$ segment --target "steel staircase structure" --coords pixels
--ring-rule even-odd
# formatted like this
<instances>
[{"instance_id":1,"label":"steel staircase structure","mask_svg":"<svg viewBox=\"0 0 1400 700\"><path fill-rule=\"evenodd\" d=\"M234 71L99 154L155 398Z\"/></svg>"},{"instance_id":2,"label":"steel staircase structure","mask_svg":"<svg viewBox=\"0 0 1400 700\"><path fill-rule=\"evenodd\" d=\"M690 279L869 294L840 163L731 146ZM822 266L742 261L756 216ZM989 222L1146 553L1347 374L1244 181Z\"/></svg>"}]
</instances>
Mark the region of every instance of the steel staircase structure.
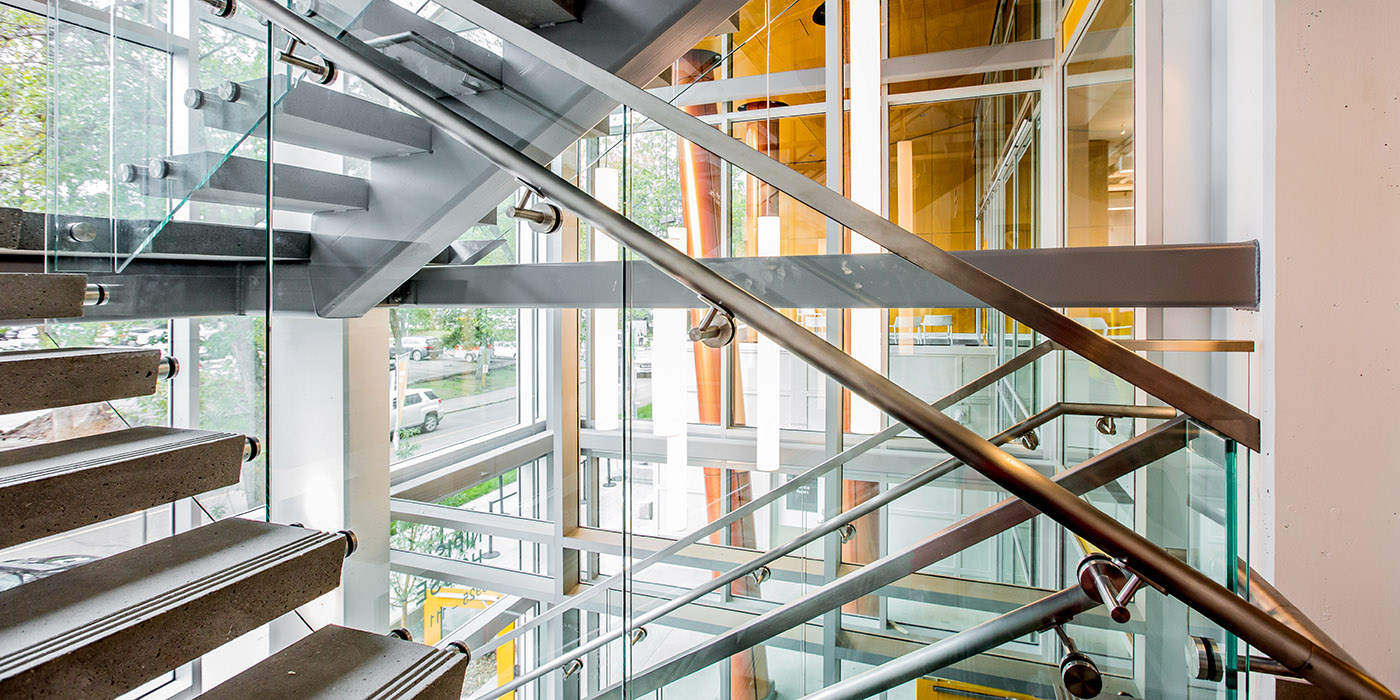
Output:
<instances>
[{"instance_id":1,"label":"steel staircase structure","mask_svg":"<svg viewBox=\"0 0 1400 700\"><path fill-rule=\"evenodd\" d=\"M185 108L202 113L207 125L307 148L371 160L367 179L285 165L274 168L273 209L314 214L312 231L228 244L213 253L233 265L254 264L263 250L296 262L281 291L303 311L336 318L359 316L381 302L448 248L463 221L477 221L522 183L540 198L593 225L730 318L746 323L899 421L865 450L907 427L954 457L885 495L656 608L639 626L769 564L963 464L1013 496L991 508L731 629L592 697L621 698L652 691L783 633L1043 512L1107 555L1084 560L1081 583L816 694L824 700L868 697L1030 632L1053 630L1076 615L1105 614L1119 622L1134 594L1176 597L1294 673L1339 698L1396 698L1298 612L1262 604L1282 598L1256 575L1262 595L1243 599L1079 497L1186 446L1195 438L1189 420L1258 451L1259 420L1096 333L975 266L929 244L637 87L740 3L600 0L580 10L601 25L648 16L635 36L599 37L571 3L440 0L445 8L529 52L504 59L393 3L377 0L344 17L331 2L286 7L273 0L243 0L280 29L318 52L324 64L357 76L414 112L405 113L298 80L274 99L249 82L184 95ZM1041 351L1070 350L1165 403L1166 407L1060 405L990 439L979 436L942 413L958 396L929 404L802 328L749 291L661 240L542 165L606 117L619 102L683 136L1050 339ZM339 586L341 562L354 551L353 535L235 519L215 522L0 593L0 696L113 698ZM21 543L199 494L238 481L238 465L257 453L257 442L236 434L164 428L137 428L0 453L0 508L20 515L0 523L0 547ZM214 700L266 693L289 698L459 698L468 656L329 625L202 696ZM147 395L179 368L155 350L60 348L0 353L0 412L11 413ZM263 163L202 150L124 166L124 179L149 196L256 207L268 200ZM1060 475L1047 477L998 447L1063 414L1153 418L1165 423ZM0 318L19 322L80 316L84 305L104 304L109 318L141 318L136 297L75 274L3 273ZM196 223L161 221L148 253L127 270L133 277L165 256L187 258L205 236ZM635 632L631 625L537 667L491 697L566 668L581 655ZM553 90L548 78L554 70L574 75L592 90ZM239 269L217 274L249 297L239 310L259 308ZM50 217L48 236L84 222ZM101 230L83 243L102 246ZM74 601L63 591L92 591Z\"/></svg>"},{"instance_id":2,"label":"steel staircase structure","mask_svg":"<svg viewBox=\"0 0 1400 700\"><path fill-rule=\"evenodd\" d=\"M1264 612L1085 502L1069 490L1021 462L854 359L549 170L479 124L444 105L350 43L339 41L321 26L269 0L246 0L249 4L335 64L377 87L549 201L575 214L682 283L720 311L740 319L1014 495L1111 556L1123 574L1181 600L1302 677L1340 697L1395 698L1394 694L1344 657ZM576 58L571 66L583 79L616 96L631 92L622 102L716 153L822 213L1033 328L1059 344L1248 448L1259 449L1259 420L1075 322L1047 306L728 137L711 138L715 132L677 108L644 96L604 70L587 70L587 62ZM544 54L546 41L531 41L505 22L491 22L488 10L468 0L447 0L446 6L478 24ZM713 640L676 659L689 668L701 668L759 641L751 638L728 647ZM663 685L655 670L629 679L630 692L648 692ZM1090 594L1109 607L1109 588L1100 583Z\"/></svg>"}]
</instances>

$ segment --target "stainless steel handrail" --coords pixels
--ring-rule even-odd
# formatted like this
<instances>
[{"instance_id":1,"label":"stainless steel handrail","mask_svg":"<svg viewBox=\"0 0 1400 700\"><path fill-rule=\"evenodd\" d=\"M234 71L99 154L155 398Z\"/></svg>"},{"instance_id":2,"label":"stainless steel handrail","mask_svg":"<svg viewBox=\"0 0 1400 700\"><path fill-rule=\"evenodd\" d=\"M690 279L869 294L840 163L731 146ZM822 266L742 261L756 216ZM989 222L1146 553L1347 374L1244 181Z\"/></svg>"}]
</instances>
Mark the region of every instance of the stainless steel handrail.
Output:
<instances>
[{"instance_id":1,"label":"stainless steel handrail","mask_svg":"<svg viewBox=\"0 0 1400 700\"><path fill-rule=\"evenodd\" d=\"M572 597L564 604L555 607L519 626L509 634L493 639L488 645L477 651L478 656L486 654L503 644L512 641L537 626L585 603L613 588L628 576L633 576L654 564L664 561L707 536L742 518L747 517L812 481L882 445L906 429L902 424L895 423L799 474L794 478L683 537L624 570ZM940 410L951 407L1009 376L1056 349L1052 341L1044 341L969 382L931 404ZM442 646L451 641L449 634L438 646ZM566 663L576 655L562 657Z\"/></svg>"},{"instance_id":2,"label":"stainless steel handrail","mask_svg":"<svg viewBox=\"0 0 1400 700\"><path fill-rule=\"evenodd\" d=\"M1028 634L1051 628L1099 606L1099 602L1089 596L1081 586L1075 585L933 643L874 668L804 696L803 700L850 700L874 697L885 691L1001 646Z\"/></svg>"},{"instance_id":3,"label":"stainless steel handrail","mask_svg":"<svg viewBox=\"0 0 1400 700\"><path fill-rule=\"evenodd\" d=\"M1014 496L953 524L919 542L884 557L724 633L712 637L701 644L626 679L628 697L640 697L742 651L831 610L880 589L941 560L991 538L1037 516L1037 510ZM1055 477L1055 481L1080 496L1186 447L1192 436L1187 417L1178 417L1108 450ZM591 696L590 700L622 700L622 683Z\"/></svg>"},{"instance_id":4,"label":"stainless steel handrail","mask_svg":"<svg viewBox=\"0 0 1400 700\"><path fill-rule=\"evenodd\" d=\"M627 633L630 629L648 624L750 574L759 568L790 554L851 523L872 514L961 467L962 463L955 459L947 459L884 491L852 508L824 521L793 538L754 557L670 599L665 603L629 620L627 625L601 634L589 642L568 651L501 686L481 696L479 700L491 700L511 692L576 659L603 647ZM1105 415L1151 419L1170 419L1176 415L1175 409L1164 407L1058 403L1003 431L990 439L995 444L1003 444L1047 423L1057 417L1067 415Z\"/></svg>"},{"instance_id":5,"label":"stainless steel handrail","mask_svg":"<svg viewBox=\"0 0 1400 700\"><path fill-rule=\"evenodd\" d=\"M1259 419L1095 332L1010 285L878 215L676 107L488 9L475 0L440 0L439 4L641 114L828 217L999 310L1122 379L1256 451L1260 449Z\"/></svg>"},{"instance_id":6,"label":"stainless steel handrail","mask_svg":"<svg viewBox=\"0 0 1400 700\"><path fill-rule=\"evenodd\" d=\"M701 296L713 302L806 362L1111 556L1126 562L1135 572L1321 688L1344 697L1398 700L1379 682L1258 609L1024 463L1001 450L877 372L859 362L774 309L454 111L273 0L248 0L249 5L330 59L404 105L498 167L530 185L542 196L569 210ZM1197 406L1202 396L1229 405L1187 382L1190 391L1181 391L1179 378L965 263L909 234L922 250L907 251L941 271L940 276L998 308L1014 308L1021 322L1054 330L1044 334L1097 364L1112 363L1120 376L1169 404ZM1257 446L1258 420L1230 406L1230 416L1197 407L1191 415L1225 433L1249 437L1243 418L1253 421L1253 445ZM888 222L863 210L853 228L867 233ZM841 199L823 187L815 198Z\"/></svg>"}]
</instances>

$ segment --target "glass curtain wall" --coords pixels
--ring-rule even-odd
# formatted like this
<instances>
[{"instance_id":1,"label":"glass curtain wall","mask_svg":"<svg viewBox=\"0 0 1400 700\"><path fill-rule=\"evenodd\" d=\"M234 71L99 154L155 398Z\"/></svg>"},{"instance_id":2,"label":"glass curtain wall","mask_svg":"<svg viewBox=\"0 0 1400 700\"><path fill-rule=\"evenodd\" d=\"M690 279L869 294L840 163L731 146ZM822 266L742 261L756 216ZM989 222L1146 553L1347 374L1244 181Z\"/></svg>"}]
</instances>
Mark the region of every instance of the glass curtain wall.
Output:
<instances>
[{"instance_id":1,"label":"glass curtain wall","mask_svg":"<svg viewBox=\"0 0 1400 700\"><path fill-rule=\"evenodd\" d=\"M128 165L146 169L172 155L211 147L231 147L236 137L216 146L206 143L203 129L180 101L186 88L216 88L223 79L267 81L267 30L249 15L215 18L196 3L51 0L46 15L0 3L0 94L4 94L4 138L0 140L0 206L20 209L44 222L44 264L48 271L96 274L120 303L140 302L115 295L143 293L143 261L136 258L161 220L175 220L238 224L228 235L248 238L253 249L265 249L270 225L265 201L240 207L176 206L181 197L172 192L143 190L132 181ZM0 451L141 426L162 426L223 431L255 437L264 447L258 458L244 464L237 484L182 501L0 551L0 587L6 588L226 517L265 518L268 495L269 442L267 302L254 292L243 315L177 319L140 317L0 328L0 349L15 350L81 346L155 348L176 359L182 371L149 396L0 417ZM231 669L221 651L135 690L133 697L152 692L176 692L190 685L194 666L202 666L205 680L223 678ZM267 290L271 284L270 260L253 258L241 265L248 290ZM265 169L266 145L258 142L243 150ZM92 236L66 235L78 223Z\"/></svg>"},{"instance_id":2,"label":"glass curtain wall","mask_svg":"<svg viewBox=\"0 0 1400 700\"><path fill-rule=\"evenodd\" d=\"M511 594L562 603L508 612L510 627L475 649L472 697L645 697L657 691L730 699L806 694L1069 586L1087 545L1043 518L1024 518L964 547L890 574L890 558L1003 501L1008 494L830 382L758 332L654 274L606 233L566 215L560 232L532 239L542 261L585 264L597 285L577 288L577 306L538 310L541 409L550 432L535 438L523 423L401 457L396 474L432 465L456 465L427 485L395 494L396 620L430 636L452 637L473 605L502 606ZM1045 2L886 3L827 4L754 1L646 86L715 128L880 214L934 245L968 255L1062 244L1074 222L1054 185L1072 160L1061 152L1072 125L1066 77L1074 52L988 73L976 50L997 44L1058 38L1058 11ZM625 107L614 111L552 163L558 173L651 233L763 298L795 322L901 384L1042 473L1059 477L1172 416L1163 407L1139 406L1137 392L1045 342L1016 320L936 291L935 280L749 173ZM1228 511L1229 460L1195 442L1189 454L1153 464L1157 471L1085 490L1091 502L1180 549L1221 577L1230 537L1162 496L1186 490ZM907 684L891 694L918 699L947 692L1000 697L1050 697L1065 646L1053 633L1036 633L939 673L936 685ZM1183 611L1160 608L1126 634L1101 616L1080 621L1072 632L1103 662L1112 692L1142 697L1167 686L1139 672L1180 637L1146 635ZM398 309L393 410L407 412L410 392L434 392L433 350L460 323L494 310ZM863 576L886 577L750 645L723 647L731 632ZM940 399L1027 353L1023 365L954 399ZM400 447L447 429L451 415L433 430L397 436ZM467 241L509 239L487 226ZM1065 408L1066 401L1103 403L1097 410ZM725 658L690 661L713 647ZM471 358L494 374L505 364ZM1162 488L1172 473L1190 477Z\"/></svg>"}]
</instances>

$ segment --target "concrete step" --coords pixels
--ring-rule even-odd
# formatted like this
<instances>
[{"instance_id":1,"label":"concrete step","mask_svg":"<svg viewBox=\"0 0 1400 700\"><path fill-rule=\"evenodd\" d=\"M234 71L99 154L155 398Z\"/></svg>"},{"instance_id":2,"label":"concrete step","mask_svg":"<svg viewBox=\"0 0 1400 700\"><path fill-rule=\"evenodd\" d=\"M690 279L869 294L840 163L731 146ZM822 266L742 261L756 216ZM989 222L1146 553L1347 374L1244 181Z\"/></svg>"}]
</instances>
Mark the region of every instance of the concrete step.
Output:
<instances>
[{"instance_id":1,"label":"concrete step","mask_svg":"<svg viewBox=\"0 0 1400 700\"><path fill-rule=\"evenodd\" d=\"M274 137L276 141L363 159L407 155L432 150L431 126L419 117L301 80L279 98L276 105ZM264 87L259 83L235 83L227 80L218 90L188 90L184 97L185 105L202 113L204 126L243 134L255 129L254 135L266 138Z\"/></svg>"},{"instance_id":2,"label":"concrete step","mask_svg":"<svg viewBox=\"0 0 1400 700\"><path fill-rule=\"evenodd\" d=\"M119 175L126 182L135 184L142 195L180 199L187 196L193 201L258 208L266 207L267 165L265 161L239 156L230 156L217 152L200 152L171 156L142 164L124 164ZM277 164L273 170L273 209L313 213L367 209L369 201L369 184L364 179L296 166Z\"/></svg>"},{"instance_id":3,"label":"concrete step","mask_svg":"<svg viewBox=\"0 0 1400 700\"><path fill-rule=\"evenodd\" d=\"M0 549L45 537L234 484L239 482L242 462L257 455L257 442L240 434L159 427L140 427L0 452L0 513L8 514L0 521Z\"/></svg>"},{"instance_id":4,"label":"concrete step","mask_svg":"<svg viewBox=\"0 0 1400 700\"><path fill-rule=\"evenodd\" d=\"M395 637L329 625L198 697L202 700L244 700L248 698L265 697L281 700L457 700L462 696L464 677L470 657L455 650L441 650Z\"/></svg>"},{"instance_id":5,"label":"concrete step","mask_svg":"<svg viewBox=\"0 0 1400 700\"><path fill-rule=\"evenodd\" d=\"M222 645L338 587L348 536L248 520L228 519L0 592L0 697L57 700L113 698Z\"/></svg>"},{"instance_id":6,"label":"concrete step","mask_svg":"<svg viewBox=\"0 0 1400 700\"><path fill-rule=\"evenodd\" d=\"M88 285L86 275L54 273L0 273L0 319L7 321L68 318L82 317L84 306L100 304L105 300L106 290L99 285Z\"/></svg>"},{"instance_id":7,"label":"concrete step","mask_svg":"<svg viewBox=\"0 0 1400 700\"><path fill-rule=\"evenodd\" d=\"M161 350L93 347L68 348L13 351L0 353L0 414L4 414L113 400L154 394L158 380L174 376L177 366L173 358L163 358Z\"/></svg>"},{"instance_id":8,"label":"concrete step","mask_svg":"<svg viewBox=\"0 0 1400 700\"><path fill-rule=\"evenodd\" d=\"M579 17L576 0L482 0L481 4L503 16L529 28L549 27L563 22L576 21Z\"/></svg>"}]
</instances>

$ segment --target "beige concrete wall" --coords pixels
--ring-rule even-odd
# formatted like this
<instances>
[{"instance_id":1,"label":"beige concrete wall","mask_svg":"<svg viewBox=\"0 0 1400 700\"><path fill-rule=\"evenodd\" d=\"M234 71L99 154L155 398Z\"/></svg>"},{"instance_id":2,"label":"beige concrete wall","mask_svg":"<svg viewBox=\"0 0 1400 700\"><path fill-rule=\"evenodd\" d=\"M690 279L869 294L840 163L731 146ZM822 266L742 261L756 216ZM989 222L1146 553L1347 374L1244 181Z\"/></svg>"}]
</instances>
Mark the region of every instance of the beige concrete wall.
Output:
<instances>
[{"instance_id":1,"label":"beige concrete wall","mask_svg":"<svg viewBox=\"0 0 1400 700\"><path fill-rule=\"evenodd\" d=\"M1273 451L1276 506L1275 583L1374 673L1394 688L1400 685L1400 464L1394 452L1400 430L1400 208L1400 44L1394 36L1400 25L1400 3L1392 0L1276 0L1276 216L1274 318L1271 341L1274 353Z\"/></svg>"}]
</instances>

